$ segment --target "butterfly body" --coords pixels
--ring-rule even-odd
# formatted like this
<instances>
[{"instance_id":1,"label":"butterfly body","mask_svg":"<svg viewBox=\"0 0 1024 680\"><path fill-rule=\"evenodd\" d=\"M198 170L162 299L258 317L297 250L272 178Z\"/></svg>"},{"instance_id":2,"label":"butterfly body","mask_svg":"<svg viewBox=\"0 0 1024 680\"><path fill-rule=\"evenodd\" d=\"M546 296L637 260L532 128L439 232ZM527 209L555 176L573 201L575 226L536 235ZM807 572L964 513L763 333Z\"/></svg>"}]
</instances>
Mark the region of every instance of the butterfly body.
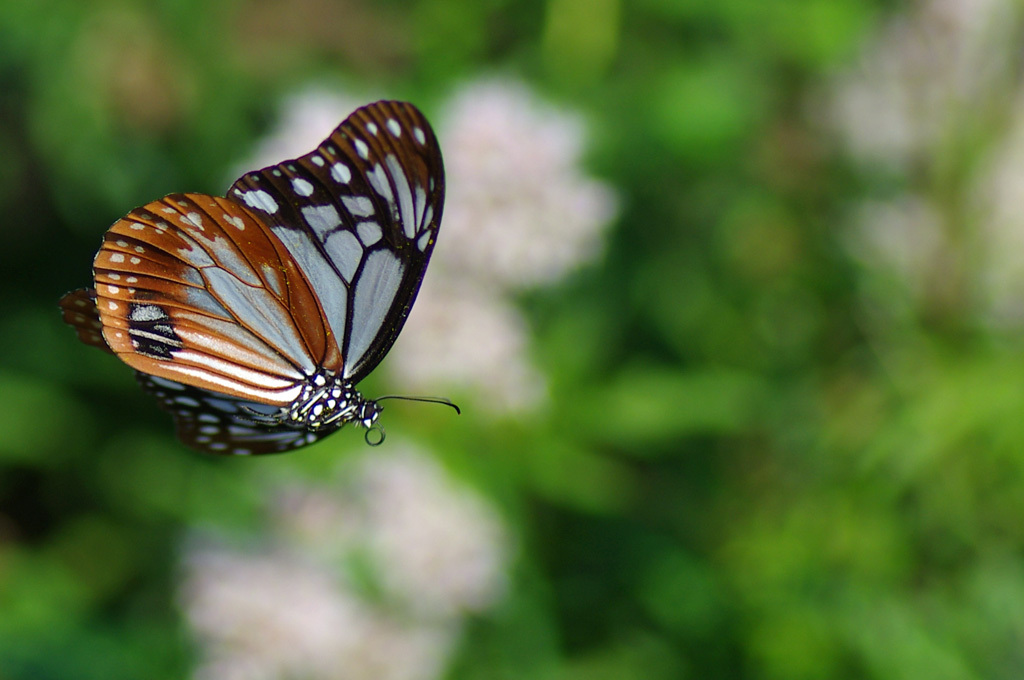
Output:
<instances>
[{"instance_id":1,"label":"butterfly body","mask_svg":"<svg viewBox=\"0 0 1024 680\"><path fill-rule=\"evenodd\" d=\"M109 229L94 262L94 288L70 292L61 302L65 320L77 329L83 342L112 352L138 372L140 384L175 416L179 437L194 448L215 453L267 453L285 451L313 442L351 422L371 429L382 409L357 391L355 385L373 370L390 348L410 311L435 242L443 207L444 177L440 149L427 121L414 106L400 102L378 102L355 111L312 153L241 176L223 197L200 194L173 194L133 210Z\"/></svg>"},{"instance_id":2,"label":"butterfly body","mask_svg":"<svg viewBox=\"0 0 1024 680\"><path fill-rule=\"evenodd\" d=\"M326 429L335 429L348 422L356 422L367 428L371 428L379 416L381 408L376 402L363 398L351 383L336 375L332 376L319 372L303 385L303 390L299 397L286 409L281 409L279 423L315 431Z\"/></svg>"}]
</instances>

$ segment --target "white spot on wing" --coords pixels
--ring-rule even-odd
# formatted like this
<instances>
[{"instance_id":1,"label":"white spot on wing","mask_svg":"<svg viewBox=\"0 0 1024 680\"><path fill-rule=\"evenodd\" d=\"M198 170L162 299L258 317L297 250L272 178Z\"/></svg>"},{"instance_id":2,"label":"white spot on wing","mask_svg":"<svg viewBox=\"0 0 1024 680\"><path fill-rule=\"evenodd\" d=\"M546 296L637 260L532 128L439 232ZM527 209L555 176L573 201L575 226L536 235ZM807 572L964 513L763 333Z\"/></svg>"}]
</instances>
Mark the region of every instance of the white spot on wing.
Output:
<instances>
[{"instance_id":1,"label":"white spot on wing","mask_svg":"<svg viewBox=\"0 0 1024 680\"><path fill-rule=\"evenodd\" d=\"M362 196L342 196L341 198L345 208L352 214L358 217L367 217L374 214L373 202L368 197Z\"/></svg>"},{"instance_id":2,"label":"white spot on wing","mask_svg":"<svg viewBox=\"0 0 1024 680\"><path fill-rule=\"evenodd\" d=\"M366 129L375 136L378 134L378 128L376 124L372 122L368 122L366 125Z\"/></svg>"},{"instance_id":3,"label":"white spot on wing","mask_svg":"<svg viewBox=\"0 0 1024 680\"><path fill-rule=\"evenodd\" d=\"M414 238L416 231L416 225L413 196L408 179L397 157L392 154L388 154L385 159L391 176L394 181L398 196L401 212L401 219L404 233L410 239Z\"/></svg>"},{"instance_id":4,"label":"white spot on wing","mask_svg":"<svg viewBox=\"0 0 1024 680\"><path fill-rule=\"evenodd\" d=\"M421 252L425 250L430 241L431 232L428 230L423 232L417 241L417 247Z\"/></svg>"},{"instance_id":5,"label":"white spot on wing","mask_svg":"<svg viewBox=\"0 0 1024 680\"><path fill-rule=\"evenodd\" d=\"M309 196L313 193L314 189L313 185L305 179L299 178L294 178L292 181L292 186L296 194L304 197Z\"/></svg>"},{"instance_id":6,"label":"white spot on wing","mask_svg":"<svg viewBox=\"0 0 1024 680\"><path fill-rule=\"evenodd\" d=\"M311 162L312 162L319 167L324 167L324 161L322 157L318 155L311 156Z\"/></svg>"},{"instance_id":7,"label":"white spot on wing","mask_svg":"<svg viewBox=\"0 0 1024 680\"><path fill-rule=\"evenodd\" d=\"M331 177L336 181L343 184L348 183L351 179L351 170L345 164L338 162L333 165L331 169Z\"/></svg>"},{"instance_id":8,"label":"white spot on wing","mask_svg":"<svg viewBox=\"0 0 1024 680\"><path fill-rule=\"evenodd\" d=\"M241 217L225 214L221 217L223 217L224 221L236 227L240 231L245 229L245 225L244 221Z\"/></svg>"},{"instance_id":9,"label":"white spot on wing","mask_svg":"<svg viewBox=\"0 0 1024 680\"><path fill-rule=\"evenodd\" d=\"M133 308L128 317L130 321L139 322L146 322L167 319L167 314L159 307L155 305L141 305Z\"/></svg>"},{"instance_id":10,"label":"white spot on wing","mask_svg":"<svg viewBox=\"0 0 1024 680\"><path fill-rule=\"evenodd\" d=\"M278 204L270 194L263 190L255 190L253 191L239 192L243 200L248 206L261 210L270 214L276 213L279 208Z\"/></svg>"},{"instance_id":11,"label":"white spot on wing","mask_svg":"<svg viewBox=\"0 0 1024 680\"><path fill-rule=\"evenodd\" d=\"M359 241L351 231L339 231L332 234L325 243L326 250L330 256L331 260L341 273L346 282L351 282L363 255L363 250Z\"/></svg>"},{"instance_id":12,"label":"white spot on wing","mask_svg":"<svg viewBox=\"0 0 1024 680\"><path fill-rule=\"evenodd\" d=\"M182 222L193 226L201 231L204 230L201 215L197 212L192 211L181 218Z\"/></svg>"},{"instance_id":13,"label":"white spot on wing","mask_svg":"<svg viewBox=\"0 0 1024 680\"><path fill-rule=\"evenodd\" d=\"M374 166L373 170L367 173L367 178L374 190L386 200L395 219L399 221L398 209L395 203L394 196L387 175L382 166L379 163Z\"/></svg>"},{"instance_id":14,"label":"white spot on wing","mask_svg":"<svg viewBox=\"0 0 1024 680\"><path fill-rule=\"evenodd\" d=\"M389 118L386 123L388 130L396 137L401 137L401 127L397 121L393 118Z\"/></svg>"},{"instance_id":15,"label":"white spot on wing","mask_svg":"<svg viewBox=\"0 0 1024 680\"><path fill-rule=\"evenodd\" d=\"M360 239L365 246L369 246L379 241L382 237L382 233L381 228L378 223L371 221L357 223L356 229Z\"/></svg>"},{"instance_id":16,"label":"white spot on wing","mask_svg":"<svg viewBox=\"0 0 1024 680\"><path fill-rule=\"evenodd\" d=\"M321 206L306 206L301 209L302 215L307 223L323 240L327 231L339 226L342 222L340 215L334 205L323 205Z\"/></svg>"},{"instance_id":17,"label":"white spot on wing","mask_svg":"<svg viewBox=\"0 0 1024 680\"><path fill-rule=\"evenodd\" d=\"M413 130L415 138L421 145L426 143L425 135L423 131L420 127L416 126Z\"/></svg>"},{"instance_id":18,"label":"white spot on wing","mask_svg":"<svg viewBox=\"0 0 1024 680\"><path fill-rule=\"evenodd\" d=\"M422 186L417 183L415 190L415 224L417 231L426 225L423 220L426 204L426 193Z\"/></svg>"},{"instance_id":19,"label":"white spot on wing","mask_svg":"<svg viewBox=\"0 0 1024 680\"><path fill-rule=\"evenodd\" d=\"M369 159L369 149L366 143L362 140L356 139L354 143L355 148L359 156L365 160Z\"/></svg>"},{"instance_id":20,"label":"white spot on wing","mask_svg":"<svg viewBox=\"0 0 1024 680\"><path fill-rule=\"evenodd\" d=\"M123 263L125 259L124 255L120 253L112 253L110 256L110 261L114 263Z\"/></svg>"}]
</instances>

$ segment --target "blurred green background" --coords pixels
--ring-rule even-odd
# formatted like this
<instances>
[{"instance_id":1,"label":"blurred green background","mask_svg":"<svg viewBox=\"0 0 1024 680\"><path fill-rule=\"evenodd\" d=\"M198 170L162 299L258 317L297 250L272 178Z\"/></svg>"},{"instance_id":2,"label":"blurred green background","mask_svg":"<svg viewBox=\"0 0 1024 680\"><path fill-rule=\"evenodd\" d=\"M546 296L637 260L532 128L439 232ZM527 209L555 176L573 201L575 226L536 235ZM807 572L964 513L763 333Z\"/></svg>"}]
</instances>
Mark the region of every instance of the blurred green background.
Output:
<instances>
[{"instance_id":1,"label":"blurred green background","mask_svg":"<svg viewBox=\"0 0 1024 680\"><path fill-rule=\"evenodd\" d=\"M682 678L1020 678L1024 669L1024 85L1018 58L1024 37L1021 6L1009 0L922 0L910 3L852 0L428 0L20 1L0 3L0 584L0 680L171 678L523 678L636 680ZM279 122L284 101L312 85L361 102L382 96L416 101L448 139L456 135L450 103L480 78L517 83L510 99L534 98L541 120L569 116L587 131L570 161L616 205L592 231L604 246L547 282L509 288L502 298L524 323L520 359L542 380L544 396L519 409L491 408L470 381L426 389L458 400L465 412L389 402L387 444L370 452L351 430L288 456L226 461L198 455L177 444L169 418L138 390L126 366L77 342L55 306L63 292L89 283L90 263L105 228L133 207L175 191L223 192L236 170ZM400 503L385 502L344 465L412 446L438 465L431 473L475 500L454 514L488 516L490 536L440 571L442 577L489 549L485 596L421 613L415 588L399 607L376 559L380 528ZM330 640L287 661L272 655L273 642L333 630L297 607L306 586L320 604L345 593L402 630L428 631L416 653L372 625L350 649ZM273 505L286 485L308 498L337 474L344 481L306 543L276 524L314 516ZM385 363L363 392L417 392ZM357 542L332 543L352 516L368 517ZM229 582L242 585L238 609L209 593ZM262 559L281 567L246 581L245 570ZM406 511L414 528L431 510L415 503ZM460 249L454 229L442 232L438 248ZM218 616L243 630L222 640ZM262 597L273 601L258 615L245 609ZM414 659L404 671L384 668L398 658ZM308 567L330 582L316 591ZM411 324L400 342L417 345Z\"/></svg>"}]
</instances>

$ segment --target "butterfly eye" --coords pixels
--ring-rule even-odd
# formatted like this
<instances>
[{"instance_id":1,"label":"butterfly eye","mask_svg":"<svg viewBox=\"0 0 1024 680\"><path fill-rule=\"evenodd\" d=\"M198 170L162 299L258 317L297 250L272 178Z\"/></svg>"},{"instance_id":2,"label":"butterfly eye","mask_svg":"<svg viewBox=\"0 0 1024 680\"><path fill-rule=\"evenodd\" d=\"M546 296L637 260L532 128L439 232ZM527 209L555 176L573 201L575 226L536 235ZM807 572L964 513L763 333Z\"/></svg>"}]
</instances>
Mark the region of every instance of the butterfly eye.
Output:
<instances>
[{"instance_id":1,"label":"butterfly eye","mask_svg":"<svg viewBox=\"0 0 1024 680\"><path fill-rule=\"evenodd\" d=\"M201 194L173 194L132 211L110 228L94 261L94 288L71 292L60 301L65 321L75 328L83 342L112 352L138 372L140 385L174 416L180 439L206 452L245 454L281 452L307 445L353 421L372 432L381 409L354 387L379 364L397 338L418 292L439 229L444 199L444 171L438 142L426 118L411 104L383 100L357 110L311 153L241 176L223 198Z\"/></svg>"}]
</instances>

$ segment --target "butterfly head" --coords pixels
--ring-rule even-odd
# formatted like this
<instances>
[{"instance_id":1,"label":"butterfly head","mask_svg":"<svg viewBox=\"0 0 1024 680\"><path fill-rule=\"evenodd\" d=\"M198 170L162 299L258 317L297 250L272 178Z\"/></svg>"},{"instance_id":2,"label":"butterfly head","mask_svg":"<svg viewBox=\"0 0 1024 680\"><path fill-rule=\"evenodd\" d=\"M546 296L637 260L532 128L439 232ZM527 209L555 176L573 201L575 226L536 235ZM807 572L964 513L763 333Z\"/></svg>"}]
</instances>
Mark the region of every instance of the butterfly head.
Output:
<instances>
[{"instance_id":1,"label":"butterfly head","mask_svg":"<svg viewBox=\"0 0 1024 680\"><path fill-rule=\"evenodd\" d=\"M377 420L383 408L375 400L362 400L358 407L356 419L354 420L369 430L374 428ZM381 439L383 439L383 432L381 429Z\"/></svg>"}]
</instances>

